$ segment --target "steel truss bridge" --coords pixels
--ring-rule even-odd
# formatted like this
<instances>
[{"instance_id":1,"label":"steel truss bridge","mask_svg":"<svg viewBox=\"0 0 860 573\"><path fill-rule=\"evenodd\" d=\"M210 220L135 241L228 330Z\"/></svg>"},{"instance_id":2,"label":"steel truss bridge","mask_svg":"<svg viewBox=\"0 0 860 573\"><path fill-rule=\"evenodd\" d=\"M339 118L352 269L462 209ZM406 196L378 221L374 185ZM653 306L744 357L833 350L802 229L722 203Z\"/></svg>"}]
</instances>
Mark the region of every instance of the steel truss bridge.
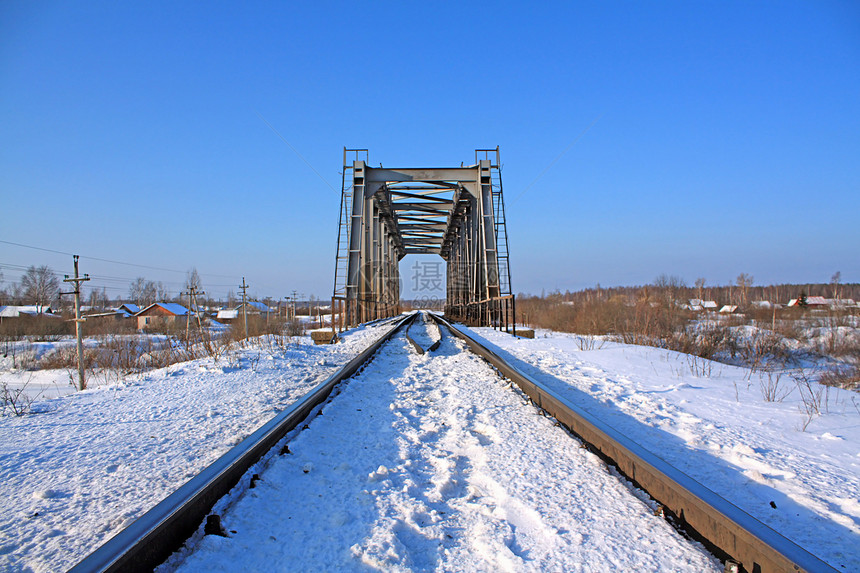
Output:
<instances>
[{"instance_id":1,"label":"steel truss bridge","mask_svg":"<svg viewBox=\"0 0 860 573\"><path fill-rule=\"evenodd\" d=\"M515 300L512 293L499 152L498 148L475 150L475 164L458 167L418 168L386 168L369 166L367 149L344 149L342 190L332 311L333 326L341 329L401 313L399 261L409 254L437 254L447 262L445 314L451 319L472 325L493 326L507 329L515 324Z\"/></svg>"}]
</instances>

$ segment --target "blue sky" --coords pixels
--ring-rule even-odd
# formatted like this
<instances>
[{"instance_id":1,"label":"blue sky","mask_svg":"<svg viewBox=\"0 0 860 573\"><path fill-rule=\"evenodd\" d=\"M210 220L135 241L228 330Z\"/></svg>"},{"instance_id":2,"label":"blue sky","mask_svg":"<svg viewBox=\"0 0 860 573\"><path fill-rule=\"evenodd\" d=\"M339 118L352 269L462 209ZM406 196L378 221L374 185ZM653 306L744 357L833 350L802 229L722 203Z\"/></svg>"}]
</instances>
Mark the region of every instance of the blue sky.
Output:
<instances>
[{"instance_id":1,"label":"blue sky","mask_svg":"<svg viewBox=\"0 0 860 573\"><path fill-rule=\"evenodd\" d=\"M758 283L827 281L838 270L845 282L860 282L860 4L853 2L678 2L550 2L540 6L500 3L249 3L239 7L226 3L5 2L0 5L0 207L0 268L8 285L29 264L47 264L65 274L72 269L69 255L14 246L11 242L82 255L81 268L112 296L125 292L136 275L162 281L177 292L189 267L197 267L208 291L219 296L245 278L256 296L283 297L294 290L324 298L331 296L343 146L369 148L371 163L389 166L444 166L472 162L476 148L501 146L514 290L520 292L648 283L662 273L724 285L745 271ZM264 123L268 122L304 157L304 161ZM413 258L402 264L407 291Z\"/></svg>"}]
</instances>

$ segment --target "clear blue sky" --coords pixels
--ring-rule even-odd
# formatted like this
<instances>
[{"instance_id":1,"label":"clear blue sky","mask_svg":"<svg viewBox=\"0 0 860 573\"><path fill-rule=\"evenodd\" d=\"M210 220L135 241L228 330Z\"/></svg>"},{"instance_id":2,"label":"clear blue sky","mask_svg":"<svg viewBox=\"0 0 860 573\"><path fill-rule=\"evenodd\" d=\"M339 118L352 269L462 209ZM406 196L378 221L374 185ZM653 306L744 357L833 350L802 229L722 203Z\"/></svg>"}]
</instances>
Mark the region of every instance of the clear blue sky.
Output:
<instances>
[{"instance_id":1,"label":"clear blue sky","mask_svg":"<svg viewBox=\"0 0 860 573\"><path fill-rule=\"evenodd\" d=\"M331 296L343 146L370 148L370 163L391 166L446 166L472 162L475 148L501 146L515 292L649 283L661 273L726 285L744 271L756 282L826 282L839 270L844 282L860 282L860 2L587 2L542 4L458 3L216 3L0 2L0 240L82 255L82 268L113 296L127 291L130 280L142 275L179 290L186 270L196 266L208 291L221 295L245 277L255 295L281 297L295 290L324 298ZM0 266L7 284L31 263L70 273L72 257L0 243ZM322 175L322 179L258 117L262 116ZM403 264L406 286L414 259Z\"/></svg>"}]
</instances>

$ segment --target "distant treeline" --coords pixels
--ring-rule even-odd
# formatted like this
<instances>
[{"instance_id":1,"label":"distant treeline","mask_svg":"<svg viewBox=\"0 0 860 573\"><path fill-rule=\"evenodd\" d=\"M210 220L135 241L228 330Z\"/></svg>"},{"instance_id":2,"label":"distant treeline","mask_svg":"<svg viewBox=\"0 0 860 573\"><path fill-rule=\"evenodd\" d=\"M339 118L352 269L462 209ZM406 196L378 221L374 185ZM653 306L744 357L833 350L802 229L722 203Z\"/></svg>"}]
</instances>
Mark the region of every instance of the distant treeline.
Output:
<instances>
[{"instance_id":1,"label":"distant treeline","mask_svg":"<svg viewBox=\"0 0 860 573\"><path fill-rule=\"evenodd\" d=\"M520 293L517 298L518 302L533 299L542 298L552 302L589 303L621 299L631 304L643 301L655 301L664 300L667 295L676 300L687 302L691 299L700 299L715 302L720 305L743 305L758 301L767 301L784 305L803 294L810 296L821 296L827 298L852 299L856 302L860 302L860 283L840 284L811 283L807 284L785 284L762 286L739 286L735 285L717 286L688 286L682 281L669 277L657 279L654 284L641 286L607 287L596 286L578 291L555 291L538 296Z\"/></svg>"},{"instance_id":2,"label":"distant treeline","mask_svg":"<svg viewBox=\"0 0 860 573\"><path fill-rule=\"evenodd\" d=\"M800 309L783 309L778 311L754 305L758 300L785 305L793 298L820 296L827 298L852 299L856 302L860 297L860 284L787 284L764 286L750 286L751 277L742 274L736 286L706 286L700 283L696 286L688 287L678 278L661 276L652 285L604 288L599 286L574 292L553 292L539 296L521 294L517 296L517 320L529 325L559 331L593 335L602 334L614 334L629 342L662 345L683 331L695 315L686 307L692 299L715 301L717 310L724 305L737 305L737 312L746 314L746 320L769 322L777 318L795 318ZM841 314L857 313L856 308L842 310Z\"/></svg>"}]
</instances>

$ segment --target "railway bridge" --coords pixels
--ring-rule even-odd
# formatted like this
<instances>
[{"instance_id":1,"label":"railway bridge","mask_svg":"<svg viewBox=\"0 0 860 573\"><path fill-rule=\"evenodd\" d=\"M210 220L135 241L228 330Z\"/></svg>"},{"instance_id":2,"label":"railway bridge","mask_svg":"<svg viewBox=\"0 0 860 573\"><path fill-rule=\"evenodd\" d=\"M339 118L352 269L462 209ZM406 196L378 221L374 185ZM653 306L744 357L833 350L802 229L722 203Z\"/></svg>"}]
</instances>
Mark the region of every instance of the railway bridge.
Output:
<instances>
[{"instance_id":1,"label":"railway bridge","mask_svg":"<svg viewBox=\"0 0 860 573\"><path fill-rule=\"evenodd\" d=\"M368 149L344 149L342 189L332 310L333 326L341 329L401 313L399 261L409 254L437 254L446 261L446 300L444 310L448 317L470 325L491 326L507 329L514 326L515 300L512 292L499 152L498 148L476 150L474 163L457 167L383 168L368 165Z\"/></svg>"}]
</instances>

